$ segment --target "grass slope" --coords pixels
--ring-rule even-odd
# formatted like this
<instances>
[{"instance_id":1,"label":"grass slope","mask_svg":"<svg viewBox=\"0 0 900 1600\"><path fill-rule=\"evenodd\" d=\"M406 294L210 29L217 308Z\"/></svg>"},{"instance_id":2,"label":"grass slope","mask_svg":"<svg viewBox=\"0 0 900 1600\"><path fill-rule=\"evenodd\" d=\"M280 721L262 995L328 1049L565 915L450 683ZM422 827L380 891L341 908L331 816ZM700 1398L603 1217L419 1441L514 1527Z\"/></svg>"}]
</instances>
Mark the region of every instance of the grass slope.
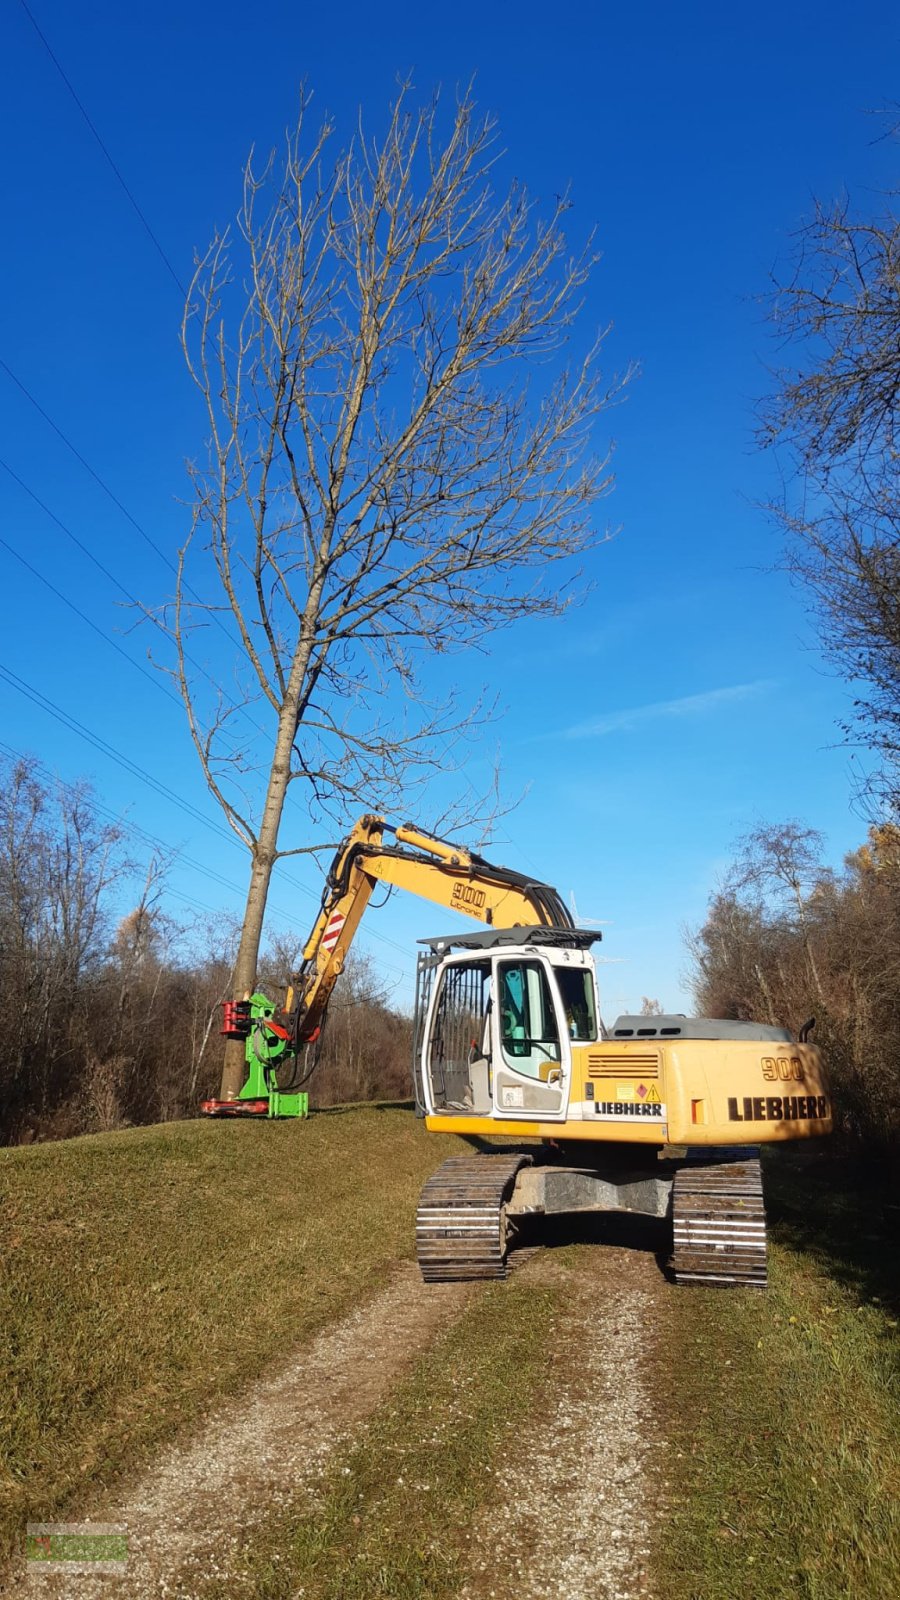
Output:
<instances>
[{"instance_id":1,"label":"grass slope","mask_svg":"<svg viewBox=\"0 0 900 1600\"><path fill-rule=\"evenodd\" d=\"M679 1486L668 1525L660 1529L657 1557L660 1600L840 1600L883 1600L900 1593L900 1282L896 1216L877 1172L865 1172L826 1153L810 1156L779 1153L768 1163L767 1202L773 1227L770 1292L761 1296L751 1292L691 1291L673 1302L673 1340L680 1357L672 1364L670 1477Z\"/></svg>"},{"instance_id":2,"label":"grass slope","mask_svg":"<svg viewBox=\"0 0 900 1600\"><path fill-rule=\"evenodd\" d=\"M0 1304L7 1373L0 1395L0 1557L23 1542L25 1520L52 1520L146 1458L162 1440L190 1427L207 1405L257 1377L285 1352L342 1312L383 1277L392 1262L413 1253L415 1201L422 1181L459 1142L427 1135L409 1110L375 1107L320 1113L304 1124L199 1122L173 1124L0 1152L0 1215L6 1244Z\"/></svg>"}]
</instances>

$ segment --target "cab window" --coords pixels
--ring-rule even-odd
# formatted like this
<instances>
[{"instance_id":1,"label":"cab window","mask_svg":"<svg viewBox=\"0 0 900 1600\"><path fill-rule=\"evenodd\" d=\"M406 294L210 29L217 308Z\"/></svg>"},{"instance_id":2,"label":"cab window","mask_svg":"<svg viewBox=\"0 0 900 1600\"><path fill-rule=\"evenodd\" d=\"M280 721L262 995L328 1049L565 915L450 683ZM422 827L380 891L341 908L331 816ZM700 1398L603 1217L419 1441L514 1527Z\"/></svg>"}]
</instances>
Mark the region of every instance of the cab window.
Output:
<instances>
[{"instance_id":1,"label":"cab window","mask_svg":"<svg viewBox=\"0 0 900 1600\"><path fill-rule=\"evenodd\" d=\"M500 1042L504 1061L517 1071L546 1080L548 1066L559 1066L560 1054L559 1034L552 996L545 969L538 961L500 963L498 977Z\"/></svg>"},{"instance_id":2,"label":"cab window","mask_svg":"<svg viewBox=\"0 0 900 1600\"><path fill-rule=\"evenodd\" d=\"M594 985L591 973L583 968L572 968L556 967L555 974L561 997L567 1030L571 1040L583 1042L596 1040L598 1036Z\"/></svg>"}]
</instances>

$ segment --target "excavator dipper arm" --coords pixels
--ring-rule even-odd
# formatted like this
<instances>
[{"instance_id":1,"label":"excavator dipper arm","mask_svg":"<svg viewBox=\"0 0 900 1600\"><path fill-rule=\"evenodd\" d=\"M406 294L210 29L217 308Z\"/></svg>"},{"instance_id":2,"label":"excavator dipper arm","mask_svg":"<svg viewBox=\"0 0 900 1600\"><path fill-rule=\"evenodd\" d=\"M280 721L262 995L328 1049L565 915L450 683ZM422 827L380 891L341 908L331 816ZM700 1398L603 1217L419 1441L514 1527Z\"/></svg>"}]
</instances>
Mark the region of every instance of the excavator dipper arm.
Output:
<instances>
[{"instance_id":1,"label":"excavator dipper arm","mask_svg":"<svg viewBox=\"0 0 900 1600\"><path fill-rule=\"evenodd\" d=\"M498 926L535 925L571 928L574 922L556 889L506 868L494 865L463 847L423 832L409 823L392 829L381 816L367 814L361 818L335 854L326 884L322 906L304 950L303 965L292 983L281 1018L296 1048L315 1039L323 1023L329 999L376 884L386 883L485 923ZM384 844L384 833L393 834L396 844Z\"/></svg>"}]
</instances>

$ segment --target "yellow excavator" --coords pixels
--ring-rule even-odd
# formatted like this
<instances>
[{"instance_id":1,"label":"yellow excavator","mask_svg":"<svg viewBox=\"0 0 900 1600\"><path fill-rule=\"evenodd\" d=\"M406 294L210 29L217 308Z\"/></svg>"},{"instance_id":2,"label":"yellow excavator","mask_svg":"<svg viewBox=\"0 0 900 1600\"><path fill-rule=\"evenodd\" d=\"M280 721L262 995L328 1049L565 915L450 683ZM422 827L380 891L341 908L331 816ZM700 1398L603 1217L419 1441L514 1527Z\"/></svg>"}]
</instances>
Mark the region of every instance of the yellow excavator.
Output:
<instances>
[{"instance_id":1,"label":"yellow excavator","mask_svg":"<svg viewBox=\"0 0 900 1600\"><path fill-rule=\"evenodd\" d=\"M532 1215L619 1211L672 1220L672 1274L679 1284L766 1286L766 1228L758 1147L764 1143L811 1138L832 1131L830 1094L819 1050L809 1042L810 1022L795 1041L786 1029L754 1023L673 1015L621 1016L606 1028L601 1019L592 947L601 934L576 928L557 890L408 824L392 829L380 815L363 816L336 852L303 962L279 1010L262 994L226 1003L224 1034L246 1040L248 1079L237 1101L205 1101L206 1114L294 1115L306 1112L304 1057L315 1048L334 986L372 893L379 883L403 889L485 924L482 930L425 939L417 963L413 1066L416 1106L429 1131L459 1134L474 1143L498 1136L517 1144L447 1159L424 1186L416 1215L417 1254L422 1274L430 1282L502 1277Z\"/></svg>"}]
</instances>

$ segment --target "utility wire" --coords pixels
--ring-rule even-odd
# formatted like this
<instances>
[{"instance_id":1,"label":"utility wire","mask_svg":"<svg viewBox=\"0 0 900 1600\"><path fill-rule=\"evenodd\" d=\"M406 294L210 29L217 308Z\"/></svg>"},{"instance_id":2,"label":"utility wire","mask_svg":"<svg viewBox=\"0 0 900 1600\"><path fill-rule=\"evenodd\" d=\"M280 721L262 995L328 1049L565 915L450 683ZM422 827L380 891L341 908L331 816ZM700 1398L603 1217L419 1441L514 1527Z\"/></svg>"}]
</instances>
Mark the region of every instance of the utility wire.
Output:
<instances>
[{"instance_id":1,"label":"utility wire","mask_svg":"<svg viewBox=\"0 0 900 1600\"><path fill-rule=\"evenodd\" d=\"M26 386L18 374L14 372L9 363L0 356L0 365L16 387L30 403L56 435L80 464L90 476L101 487L102 493L106 494L115 507L135 529L154 552L155 556L159 554L160 562L165 562L171 572L179 571L175 564L155 540L131 513L127 506L123 506L122 502L109 485L78 448L62 430L50 415L50 411L43 410L43 406Z\"/></svg>"},{"instance_id":2,"label":"utility wire","mask_svg":"<svg viewBox=\"0 0 900 1600\"><path fill-rule=\"evenodd\" d=\"M177 565L156 542L91 463L79 450L55 420L39 402L35 396L4 359L0 356L0 367L59 438L69 451L146 543L173 574L178 575ZM233 647L236 642L229 629L216 610L207 608L209 619L219 628ZM184 589L198 605L206 607L206 603L193 587L184 581Z\"/></svg>"},{"instance_id":3,"label":"utility wire","mask_svg":"<svg viewBox=\"0 0 900 1600\"><path fill-rule=\"evenodd\" d=\"M33 500L49 519L55 523L97 569L123 594L130 603L140 610L145 611L136 598L89 548L49 507L40 497L14 470L4 459L0 457L0 465L20 488ZM159 622L150 615L150 621L158 628L164 632Z\"/></svg>"},{"instance_id":4,"label":"utility wire","mask_svg":"<svg viewBox=\"0 0 900 1600\"><path fill-rule=\"evenodd\" d=\"M107 633L48 579L43 573L36 568L18 551L0 536L0 545L104 641L180 709L183 710L183 701L164 685L158 676L146 668L125 650Z\"/></svg>"},{"instance_id":5,"label":"utility wire","mask_svg":"<svg viewBox=\"0 0 900 1600\"><path fill-rule=\"evenodd\" d=\"M213 823L187 801L146 773L127 757L42 695L23 679L12 682L16 675L0 664L0 671L19 692L33 699L52 715L119 764L152 785L157 791L233 844L240 846L240 842L232 832ZM181 708L183 703L175 696L151 673L126 652L108 635L0 536L0 544L121 655ZM140 606L135 598L44 503L1 457L0 465L74 542L133 604ZM320 898L305 885L283 871L281 879L315 900ZM408 952L400 944L375 930L371 930L371 937L376 937L408 958ZM228 884L236 892L242 892L234 884ZM272 906L281 915L289 914Z\"/></svg>"},{"instance_id":6,"label":"utility wire","mask_svg":"<svg viewBox=\"0 0 900 1600\"><path fill-rule=\"evenodd\" d=\"M243 896L244 889L182 852L134 822L126 820L92 796L91 803L93 809L116 825L159 851L176 853L180 861L211 881ZM57 775L40 760L0 741L0 750L13 760L20 761L30 770L38 769L50 782L57 781ZM220 910L206 904L166 883L165 894L213 917L220 916ZM397 950L408 959L409 951L376 930L370 928L366 936L380 939ZM295 915L270 902L268 907L289 922L299 927ZM381 958L381 966L403 978L408 972ZM294 880L301 891L314 900L319 899L312 890Z\"/></svg>"},{"instance_id":7,"label":"utility wire","mask_svg":"<svg viewBox=\"0 0 900 1600\"><path fill-rule=\"evenodd\" d=\"M134 606L159 630L168 641L169 637L162 625L141 604L125 585L113 574L10 466L1 456L0 465L15 482L128 600ZM183 701L170 692L156 677L116 644L114 640L107 634L0 536L0 544L120 654L182 709ZM226 701L259 732L266 736L266 731L250 714L246 707L230 700ZM208 671L191 656L185 658L220 692L220 686ZM281 875L304 892L310 892L296 880L289 880L286 873ZM405 954L401 946L379 935ZM231 840L234 835L218 830Z\"/></svg>"},{"instance_id":8,"label":"utility wire","mask_svg":"<svg viewBox=\"0 0 900 1600\"><path fill-rule=\"evenodd\" d=\"M148 845L157 853L177 856L178 860L212 882L240 895L244 893L243 889L232 881L183 852L177 847L151 833L135 822L124 818L93 796L91 800L92 809L143 844ZM57 782L56 775L41 761L0 741L0 749L9 759L20 762L30 771L36 770L42 774L46 782ZM216 915L215 909L166 884L165 891L167 895L173 895L200 910ZM292 923L296 923L295 915L273 904L271 909ZM314 892L301 887L314 899Z\"/></svg>"},{"instance_id":9,"label":"utility wire","mask_svg":"<svg viewBox=\"0 0 900 1600\"><path fill-rule=\"evenodd\" d=\"M91 804L93 809L117 826L126 830L157 851L167 854L177 854L181 861L212 881L237 892L242 892L235 884L217 872L183 853L179 848L151 833L135 822L125 819L92 795ZM10 759L21 762L30 771L35 769L44 775L45 782L55 782L58 778L44 762L1 741L0 748Z\"/></svg>"},{"instance_id":10,"label":"utility wire","mask_svg":"<svg viewBox=\"0 0 900 1600\"><path fill-rule=\"evenodd\" d=\"M82 117L170 275L183 297L187 299L187 292L170 260L87 111L49 42L25 0L20 0L20 4L77 107Z\"/></svg>"},{"instance_id":11,"label":"utility wire","mask_svg":"<svg viewBox=\"0 0 900 1600\"><path fill-rule=\"evenodd\" d=\"M13 687L118 764L131 772L204 825L237 847L241 847L237 837L207 818L188 801L163 785L121 753L17 675L0 663L0 674ZM99 802L94 801L95 808L115 822L128 827L158 849L168 851L175 848L134 823L122 824L121 819ZM243 895L244 889L189 856L182 855L181 859L194 870L235 893ZM366 937L375 938L399 952L409 962L409 952L405 947L376 929L368 929ZM321 896L297 879L282 872L282 880L318 904ZM0 742L0 746L12 756L51 774L46 765ZM271 902L271 910L291 921L295 920L294 914Z\"/></svg>"},{"instance_id":12,"label":"utility wire","mask_svg":"<svg viewBox=\"0 0 900 1600\"><path fill-rule=\"evenodd\" d=\"M181 862L202 876L242 897L245 892L243 887L184 852L178 847L150 832L135 822L125 819L92 795L91 804L95 811L157 851L176 855ZM14 748L0 739L0 748L10 759L22 762L29 770L38 769L50 783L57 781L57 776L43 761ZM366 931L365 938L375 938L397 951L406 959L408 968L410 951L373 927ZM174 895L199 909L215 915L214 909L166 885L166 893ZM318 906L320 899L316 892L295 878L285 878L289 883ZM298 927L296 914L269 900L269 909ZM405 971L388 962L382 962L391 970L405 976Z\"/></svg>"},{"instance_id":13,"label":"utility wire","mask_svg":"<svg viewBox=\"0 0 900 1600\"><path fill-rule=\"evenodd\" d=\"M24 492L128 601L133 606L169 641L169 635L160 621L150 613L131 592L71 529L40 497L1 456L0 466ZM256 731L265 734L265 730L250 714L246 707L223 696L232 709L245 718ZM218 681L196 659L186 654L185 658L218 692L222 692Z\"/></svg>"},{"instance_id":14,"label":"utility wire","mask_svg":"<svg viewBox=\"0 0 900 1600\"><path fill-rule=\"evenodd\" d=\"M160 623L145 609L137 599L7 463L1 456L0 465L17 484L124 596L168 638ZM163 685L156 677L133 658L5 540L0 536L0 544L98 634L181 709L184 703ZM169 566L173 565L114 495L41 407L1 357L0 365L45 418L128 519ZM464 768L457 767L458 772L477 801L482 799ZM257 731L265 732L245 708L232 701L234 709L244 716ZM218 689L218 682L197 662L188 656L191 663ZM533 869L538 870L507 830L508 839ZM213 617L232 644L231 635L213 612ZM440 735L447 756L452 759L449 743ZM384 935L377 935L390 943ZM396 943L394 948L403 949Z\"/></svg>"},{"instance_id":15,"label":"utility wire","mask_svg":"<svg viewBox=\"0 0 900 1600\"><path fill-rule=\"evenodd\" d=\"M222 838L231 841L234 836L224 828L207 817L189 801L180 796L48 698L0 662L0 675L9 685L89 743L132 775L144 782L156 792Z\"/></svg>"},{"instance_id":16,"label":"utility wire","mask_svg":"<svg viewBox=\"0 0 900 1600\"><path fill-rule=\"evenodd\" d=\"M140 206L26 0L20 0L21 6L119 184L176 286L186 301L188 292ZM170 558L166 555L5 361L0 357L0 366L99 486L159 558L173 571L177 570ZM94 565L140 609L140 604L93 554L60 520L3 460L0 464L19 485L76 544ZM151 675L106 635L8 545L0 539L6 549L20 560L91 627L152 681ZM230 633L213 610L209 615L233 644ZM467 785L478 798L474 783L463 773ZM195 591L186 585L187 590L198 603L202 603ZM170 699L177 699L160 684ZM245 715L249 715L244 707L235 707Z\"/></svg>"},{"instance_id":17,"label":"utility wire","mask_svg":"<svg viewBox=\"0 0 900 1600\"><path fill-rule=\"evenodd\" d=\"M124 650L100 627L5 540L0 535L0 545L4 548L109 645L182 710L182 701L164 686L156 676L145 668ZM63 522L10 466L4 459L0 457L0 464L7 473L55 524L61 529L104 575L107 579L125 595L129 602L148 615L137 599ZM118 752L77 723L74 718L67 725L108 754L121 765L128 763L129 758ZM191 803L182 801L174 792L159 786L157 782L135 765L134 771L184 810ZM233 835L215 824L191 807L191 814L232 842L239 842ZM372 937L377 937L405 955L406 951L395 941L373 930ZM44 708L60 720L66 718L68 714L53 706L52 702L46 701ZM286 881L290 882L302 892L315 897L314 893L295 879L288 878L287 874L282 874ZM480 798L471 779L463 769L458 769L476 799ZM215 680L198 663L193 662L216 688ZM20 688L20 692L28 695L30 688L22 681L21 686L17 683L11 686ZM248 717L254 727L258 727L243 707L235 705L235 709ZM167 636L156 619L150 616L151 622ZM449 747L442 738L446 752L450 755ZM0 358L0 365L9 370ZM226 885L236 891L236 885ZM8 671L0 665L0 672ZM40 693L35 690L30 697Z\"/></svg>"},{"instance_id":18,"label":"utility wire","mask_svg":"<svg viewBox=\"0 0 900 1600\"><path fill-rule=\"evenodd\" d=\"M147 544L172 572L177 572L177 566L142 526L92 465L79 450L7 362L0 357L0 367L59 438L70 452Z\"/></svg>"}]
</instances>

